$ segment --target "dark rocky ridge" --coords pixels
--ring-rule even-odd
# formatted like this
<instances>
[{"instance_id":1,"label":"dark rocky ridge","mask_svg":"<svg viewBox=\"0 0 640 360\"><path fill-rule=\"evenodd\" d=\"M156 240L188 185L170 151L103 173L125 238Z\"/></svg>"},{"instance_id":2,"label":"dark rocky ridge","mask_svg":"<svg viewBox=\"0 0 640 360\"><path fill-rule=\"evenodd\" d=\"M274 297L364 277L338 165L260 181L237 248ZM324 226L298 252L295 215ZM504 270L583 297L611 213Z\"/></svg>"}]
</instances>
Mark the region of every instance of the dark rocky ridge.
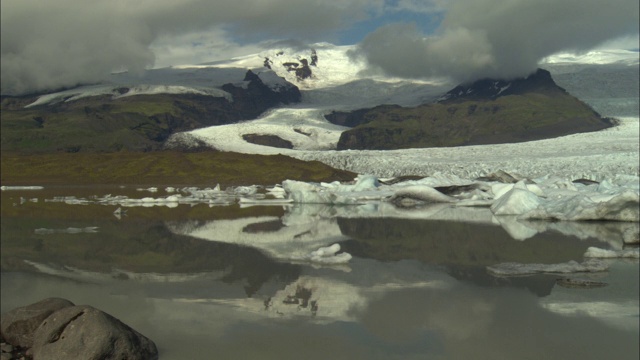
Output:
<instances>
[{"instance_id":1,"label":"dark rocky ridge","mask_svg":"<svg viewBox=\"0 0 640 360\"><path fill-rule=\"evenodd\" d=\"M522 95L530 93L538 93L548 95L559 94L557 95L566 94L565 90L557 85L552 78L549 71L542 69L537 69L537 71L523 78L519 78L511 80L481 79L469 84L462 84L457 86L442 96L438 101L442 103L449 103L457 101L480 100L494 100L500 97L512 95Z\"/></svg>"},{"instance_id":2,"label":"dark rocky ridge","mask_svg":"<svg viewBox=\"0 0 640 360\"><path fill-rule=\"evenodd\" d=\"M242 136L244 140L250 143L267 146L279 148L294 149L293 144L289 141L281 138L281 137L274 135L252 134L246 134Z\"/></svg>"},{"instance_id":3,"label":"dark rocky ridge","mask_svg":"<svg viewBox=\"0 0 640 360\"><path fill-rule=\"evenodd\" d=\"M527 77L509 81L484 79L465 85L460 85L443 95L437 102L406 108L395 105L383 105L369 109L362 109L350 112L336 112L326 115L327 120L337 125L352 126L353 129L343 132L338 143L338 149L372 149L383 150L409 148L454 146L519 142L556 137L581 132L597 131L614 125L611 120L602 118L599 114L555 84L548 71L540 69Z\"/></svg>"},{"instance_id":4,"label":"dark rocky ridge","mask_svg":"<svg viewBox=\"0 0 640 360\"><path fill-rule=\"evenodd\" d=\"M285 67L288 72L294 72L298 81L300 81L312 77L313 72L310 66L317 66L318 61L318 57L316 49L311 49L310 57L311 61L305 58L299 58L298 61L290 61L282 63L282 66ZM272 70L272 65L274 64L273 60L268 57L264 58L264 66ZM276 53L276 56L280 56L284 54L283 52Z\"/></svg>"}]
</instances>

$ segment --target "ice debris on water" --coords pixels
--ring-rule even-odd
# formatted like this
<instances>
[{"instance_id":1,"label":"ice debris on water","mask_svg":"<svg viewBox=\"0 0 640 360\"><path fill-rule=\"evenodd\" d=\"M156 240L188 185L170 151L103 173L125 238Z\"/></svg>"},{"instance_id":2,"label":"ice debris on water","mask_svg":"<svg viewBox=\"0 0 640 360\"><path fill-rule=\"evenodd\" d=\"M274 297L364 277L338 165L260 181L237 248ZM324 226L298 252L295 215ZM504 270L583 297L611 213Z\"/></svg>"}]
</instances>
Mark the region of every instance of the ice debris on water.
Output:
<instances>
[{"instance_id":1,"label":"ice debris on water","mask_svg":"<svg viewBox=\"0 0 640 360\"><path fill-rule=\"evenodd\" d=\"M62 229L58 229L40 228L34 230L34 233L40 235L44 235L60 233L68 234L91 233L98 233L98 226L92 226L88 227L80 228L70 227Z\"/></svg>"},{"instance_id":2,"label":"ice debris on water","mask_svg":"<svg viewBox=\"0 0 640 360\"><path fill-rule=\"evenodd\" d=\"M603 249L595 247L589 247L583 256L586 258L633 258L637 259L640 258L640 248L631 248L627 249L613 250Z\"/></svg>"},{"instance_id":3,"label":"ice debris on water","mask_svg":"<svg viewBox=\"0 0 640 360\"><path fill-rule=\"evenodd\" d=\"M348 253L344 252L337 254L341 249L341 245L336 243L326 247L321 247L316 250L312 252L302 259L315 263L326 264L343 264L347 263L351 260L352 256Z\"/></svg>"},{"instance_id":4,"label":"ice debris on water","mask_svg":"<svg viewBox=\"0 0 640 360\"><path fill-rule=\"evenodd\" d=\"M354 181L349 183L334 182L320 183L287 180L268 188L256 185L231 187L221 191L219 184L212 188L186 187L182 188L164 187L166 196L134 198L108 195L86 199L69 196L44 200L72 204L89 204L94 203L124 207L141 206L146 207L157 206L176 207L182 204L195 204L204 203L210 206L240 204L244 206L252 205L313 204L343 205L392 204L400 208L417 207L435 204L443 204L452 208L477 207L487 208L498 219L504 215L517 220L583 221L600 220L640 223L640 177L627 175L595 182L576 181L548 176L532 179L511 176L515 182L502 180L509 174L504 172L500 178L495 176L471 180L439 173L429 177L381 181L374 175L358 175ZM150 187L141 191L158 192L157 187Z\"/></svg>"},{"instance_id":5,"label":"ice debris on water","mask_svg":"<svg viewBox=\"0 0 640 360\"><path fill-rule=\"evenodd\" d=\"M564 273L591 272L603 272L609 270L609 265L601 260L595 259L589 259L581 263L579 263L573 260L565 263L551 264L542 264L534 263L528 264L511 262L499 264L487 267L488 272L493 275L500 276L512 276L527 275L543 273Z\"/></svg>"}]
</instances>

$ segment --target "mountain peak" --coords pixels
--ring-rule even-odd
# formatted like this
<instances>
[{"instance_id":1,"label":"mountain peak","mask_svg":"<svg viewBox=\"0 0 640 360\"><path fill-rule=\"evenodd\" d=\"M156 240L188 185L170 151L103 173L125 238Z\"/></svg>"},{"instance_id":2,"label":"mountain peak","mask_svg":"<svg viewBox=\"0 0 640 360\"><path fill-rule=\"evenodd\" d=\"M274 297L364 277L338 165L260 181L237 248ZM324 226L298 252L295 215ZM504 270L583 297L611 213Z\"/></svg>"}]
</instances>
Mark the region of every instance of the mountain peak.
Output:
<instances>
[{"instance_id":1,"label":"mountain peak","mask_svg":"<svg viewBox=\"0 0 640 360\"><path fill-rule=\"evenodd\" d=\"M526 77L507 80L492 79L488 78L478 80L470 84L462 84L449 91L438 100L438 102L445 102L463 100L494 100L499 97L510 95L521 95L527 93L538 93L549 94L561 92L565 94L565 90L558 86L553 80L549 71L539 68L534 72Z\"/></svg>"}]
</instances>

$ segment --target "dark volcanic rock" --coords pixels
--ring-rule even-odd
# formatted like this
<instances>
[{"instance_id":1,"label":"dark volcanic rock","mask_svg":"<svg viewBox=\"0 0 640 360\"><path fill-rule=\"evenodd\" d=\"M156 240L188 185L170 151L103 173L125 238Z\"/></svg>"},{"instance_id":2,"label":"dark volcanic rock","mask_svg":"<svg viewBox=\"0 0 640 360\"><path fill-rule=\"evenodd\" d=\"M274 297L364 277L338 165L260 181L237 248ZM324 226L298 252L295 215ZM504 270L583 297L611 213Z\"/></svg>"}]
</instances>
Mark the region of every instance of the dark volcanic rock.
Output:
<instances>
[{"instance_id":1,"label":"dark volcanic rock","mask_svg":"<svg viewBox=\"0 0 640 360\"><path fill-rule=\"evenodd\" d=\"M236 111L244 113L244 119L251 119L256 117L266 110L274 106L281 104L287 104L299 102L301 98L301 94L298 88L292 84L280 85L271 87L263 82L261 78L250 70L245 75L244 81L249 83L245 87L229 83L222 86L222 89L232 95L234 100L231 105Z\"/></svg>"},{"instance_id":2,"label":"dark volcanic rock","mask_svg":"<svg viewBox=\"0 0 640 360\"><path fill-rule=\"evenodd\" d=\"M41 323L34 335L33 355L35 359L96 359L136 359L145 360L158 358L158 353L155 343L112 316L88 305L67 307L54 313Z\"/></svg>"},{"instance_id":3,"label":"dark volcanic rock","mask_svg":"<svg viewBox=\"0 0 640 360\"><path fill-rule=\"evenodd\" d=\"M312 50L311 57L312 60L310 65L308 60L304 58L300 59L299 58L299 62L286 62L281 64L284 66L288 72L294 72L298 81L306 79L311 77L313 73L310 66L317 66L318 57L317 56L317 52L314 50Z\"/></svg>"},{"instance_id":4,"label":"dark volcanic rock","mask_svg":"<svg viewBox=\"0 0 640 360\"><path fill-rule=\"evenodd\" d=\"M354 127L373 121L375 117L370 115L375 111L393 109L400 109L400 105L383 105L368 109L360 109L349 112L337 111L332 111L331 113L324 116L326 120L333 124L341 126Z\"/></svg>"},{"instance_id":5,"label":"dark volcanic rock","mask_svg":"<svg viewBox=\"0 0 640 360\"><path fill-rule=\"evenodd\" d=\"M56 298L48 298L36 303L14 309L2 315L1 324L0 328L2 337L9 343L15 346L26 347L32 347L34 339L33 336L34 332L42 322L53 313L64 308L74 306L74 304L66 299Z\"/></svg>"}]
</instances>

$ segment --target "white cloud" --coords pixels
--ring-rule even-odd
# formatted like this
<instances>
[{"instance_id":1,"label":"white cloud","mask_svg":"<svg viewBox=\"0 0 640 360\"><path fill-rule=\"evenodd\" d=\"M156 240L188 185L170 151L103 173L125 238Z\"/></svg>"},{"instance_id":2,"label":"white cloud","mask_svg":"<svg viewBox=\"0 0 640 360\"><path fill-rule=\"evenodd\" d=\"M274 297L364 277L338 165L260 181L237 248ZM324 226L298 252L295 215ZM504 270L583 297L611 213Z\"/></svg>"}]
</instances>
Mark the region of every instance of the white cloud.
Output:
<instances>
[{"instance_id":1,"label":"white cloud","mask_svg":"<svg viewBox=\"0 0 640 360\"><path fill-rule=\"evenodd\" d=\"M451 1L445 0L399 0L394 2L386 4L386 10L395 11L405 11L415 13L430 14L445 11Z\"/></svg>"},{"instance_id":2,"label":"white cloud","mask_svg":"<svg viewBox=\"0 0 640 360\"><path fill-rule=\"evenodd\" d=\"M426 23L446 14L437 34L427 36L414 28L403 31L391 26L377 30L363 42L362 49L373 64L392 74L406 76L446 75L461 79L493 75L510 76L533 70L538 59L559 51L578 51L591 48L614 37L638 33L638 0L612 0L606 4L599 0L349 0L244 0L139 0L62 0L52 1L30 0L1 0L1 93L18 94L99 81L115 70L139 71L152 66L163 66L178 62L199 62L239 55L260 47L260 42L269 39L298 39L306 41L334 41L340 32L363 20L406 12L423 15Z\"/></svg>"},{"instance_id":3,"label":"white cloud","mask_svg":"<svg viewBox=\"0 0 640 360\"><path fill-rule=\"evenodd\" d=\"M196 47L193 60L204 59L208 51L239 51L243 48L232 50L237 40L231 40L220 33L221 26L232 30L235 38L257 41L270 37L316 40L323 39L327 33L335 32L354 21L366 18L382 8L383 0L323 0L243 0L143 0L134 2L125 0L62 0L45 2L38 0L2 0L1 5L1 54L2 58L1 87L2 94L17 94L99 81L115 70L127 69L134 72L154 65L155 57L151 45L164 63L185 58L190 46L179 45L180 41L202 37L204 47ZM207 33L214 34L210 40Z\"/></svg>"},{"instance_id":4,"label":"white cloud","mask_svg":"<svg viewBox=\"0 0 640 360\"><path fill-rule=\"evenodd\" d=\"M177 35L161 35L150 45L150 49L154 52L156 59L154 66L157 68L183 64L198 64L220 60L223 60L235 57L260 52L264 48L258 44L241 45L229 39L228 33L224 30L220 28L215 28L210 30Z\"/></svg>"},{"instance_id":5,"label":"white cloud","mask_svg":"<svg viewBox=\"0 0 640 360\"><path fill-rule=\"evenodd\" d=\"M378 29L367 37L360 45L361 52L373 66L379 67L389 74L399 76L422 77L437 75L448 76L460 81L467 81L485 77L509 78L526 75L535 70L540 59L561 51L585 51L598 46L609 40L623 36L638 36L639 6L637 0L613 0L605 4L598 0L457 0L452 2L436 34L428 36L419 32L418 28L401 25L391 25Z\"/></svg>"}]
</instances>

